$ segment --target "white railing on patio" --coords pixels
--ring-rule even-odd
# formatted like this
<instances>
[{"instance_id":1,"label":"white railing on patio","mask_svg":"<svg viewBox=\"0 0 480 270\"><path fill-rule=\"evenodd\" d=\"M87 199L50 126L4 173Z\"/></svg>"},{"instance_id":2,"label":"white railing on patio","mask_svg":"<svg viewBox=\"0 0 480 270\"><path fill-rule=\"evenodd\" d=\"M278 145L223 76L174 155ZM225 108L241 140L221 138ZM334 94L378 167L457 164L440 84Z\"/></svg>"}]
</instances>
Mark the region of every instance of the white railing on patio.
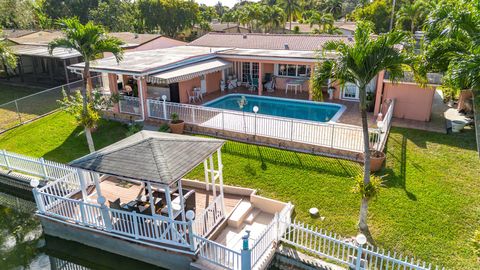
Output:
<instances>
[{"instance_id":1,"label":"white railing on patio","mask_svg":"<svg viewBox=\"0 0 480 270\"><path fill-rule=\"evenodd\" d=\"M225 217L225 213L223 211L223 202L224 198L220 195L201 213L196 217L195 217L193 226L195 234L203 237L207 237L210 233L221 221Z\"/></svg>"},{"instance_id":2,"label":"white railing on patio","mask_svg":"<svg viewBox=\"0 0 480 270\"><path fill-rule=\"evenodd\" d=\"M272 249L274 244L278 239L279 232L277 231L278 225L277 227L278 221L278 214L275 214L274 218L271 223L267 225L267 226L257 239L254 240L251 250L251 265L252 267L256 265L262 257L268 250Z\"/></svg>"},{"instance_id":3,"label":"white railing on patio","mask_svg":"<svg viewBox=\"0 0 480 270\"><path fill-rule=\"evenodd\" d=\"M186 248L192 248L192 244L189 240L188 233L191 227L191 223L187 222L172 220L159 215L152 216L108 208L75 199L58 196L34 190L34 196L40 213L49 216L74 223L78 223L84 226L91 227L129 237L133 239L147 240L153 242L174 245Z\"/></svg>"},{"instance_id":4,"label":"white railing on patio","mask_svg":"<svg viewBox=\"0 0 480 270\"><path fill-rule=\"evenodd\" d=\"M243 112L213 108L201 106L160 101L148 99L148 117L166 120L170 120L172 113L177 113L179 117L187 123L209 128L225 131L229 131L290 141L355 152L363 152L363 139L361 127L354 126L336 123L325 123L303 120L279 117ZM378 129L371 129L370 143L375 147L378 143Z\"/></svg>"},{"instance_id":5,"label":"white railing on patio","mask_svg":"<svg viewBox=\"0 0 480 270\"><path fill-rule=\"evenodd\" d=\"M330 233L308 225L294 221L288 227L287 231L281 239L283 242L294 246L305 251L350 267L352 269L360 270L367 269L401 269L420 270L433 269L432 265L414 258L390 253L382 249L369 247L365 247L356 244L350 241L345 241L335 234ZM434 269L440 269L438 266Z\"/></svg>"},{"instance_id":6,"label":"white railing on patio","mask_svg":"<svg viewBox=\"0 0 480 270\"><path fill-rule=\"evenodd\" d=\"M214 264L230 270L238 270L242 269L242 256L241 252L233 250L223 245L205 238L201 237L197 235L194 235L195 242L198 247L198 253L200 257Z\"/></svg>"},{"instance_id":7,"label":"white railing on patio","mask_svg":"<svg viewBox=\"0 0 480 270\"><path fill-rule=\"evenodd\" d=\"M66 165L59 163L51 161L45 160L42 158L36 158L30 157L15 153L9 152L5 150L0 150L0 166L7 170L11 170L28 175L39 177L46 180L55 180L63 177L73 172L73 169Z\"/></svg>"},{"instance_id":8,"label":"white railing on patio","mask_svg":"<svg viewBox=\"0 0 480 270\"><path fill-rule=\"evenodd\" d=\"M390 130L392 123L393 113L394 111L395 101L396 100L392 99L387 110L387 111L384 116L382 121L377 123L381 125L378 130L379 130L379 139L377 145L376 150L381 151L382 151L385 146Z\"/></svg>"},{"instance_id":9,"label":"white railing on patio","mask_svg":"<svg viewBox=\"0 0 480 270\"><path fill-rule=\"evenodd\" d=\"M141 115L140 100L138 97L124 96L120 96L119 103L119 109L121 113L124 113L136 115Z\"/></svg>"}]
</instances>

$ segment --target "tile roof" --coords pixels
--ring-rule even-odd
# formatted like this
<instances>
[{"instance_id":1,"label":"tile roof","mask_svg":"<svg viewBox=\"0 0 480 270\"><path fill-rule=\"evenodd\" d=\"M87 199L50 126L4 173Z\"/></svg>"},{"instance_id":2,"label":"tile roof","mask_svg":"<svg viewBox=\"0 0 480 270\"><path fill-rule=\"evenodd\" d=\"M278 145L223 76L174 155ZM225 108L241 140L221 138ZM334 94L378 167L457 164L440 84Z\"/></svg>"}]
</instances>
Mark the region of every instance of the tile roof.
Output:
<instances>
[{"instance_id":1,"label":"tile roof","mask_svg":"<svg viewBox=\"0 0 480 270\"><path fill-rule=\"evenodd\" d=\"M217 150L221 148L224 143L223 140L182 135L150 131L142 131L118 142L92 153L71 162L71 166L134 180L146 181L164 184L170 184L176 182L202 162Z\"/></svg>"},{"instance_id":2,"label":"tile roof","mask_svg":"<svg viewBox=\"0 0 480 270\"><path fill-rule=\"evenodd\" d=\"M344 30L351 32L354 32L356 28L356 23L354 22L350 22L336 21L338 22L334 22L334 26L338 27L339 29ZM312 32L313 29L318 28L318 25L309 26L311 25L309 24L294 22L292 22L292 30L290 31L293 31L295 26L298 26L299 28L300 33L308 33ZM285 29L289 31L290 24L287 22L285 25Z\"/></svg>"},{"instance_id":3,"label":"tile roof","mask_svg":"<svg viewBox=\"0 0 480 270\"><path fill-rule=\"evenodd\" d=\"M129 46L135 46L135 47L146 43L156 39L162 37L162 35L156 34L139 34L127 32L111 32L107 34L114 37L115 37L119 39Z\"/></svg>"},{"instance_id":4,"label":"tile roof","mask_svg":"<svg viewBox=\"0 0 480 270\"><path fill-rule=\"evenodd\" d=\"M325 42L332 40L342 40L346 42L352 42L353 40L347 36L333 35L313 35L277 34L251 34L213 33L209 33L189 43L188 45L193 46L222 47L227 47L247 49L281 50L285 50L285 45L288 45L288 50L307 51L314 51L320 49Z\"/></svg>"}]
</instances>

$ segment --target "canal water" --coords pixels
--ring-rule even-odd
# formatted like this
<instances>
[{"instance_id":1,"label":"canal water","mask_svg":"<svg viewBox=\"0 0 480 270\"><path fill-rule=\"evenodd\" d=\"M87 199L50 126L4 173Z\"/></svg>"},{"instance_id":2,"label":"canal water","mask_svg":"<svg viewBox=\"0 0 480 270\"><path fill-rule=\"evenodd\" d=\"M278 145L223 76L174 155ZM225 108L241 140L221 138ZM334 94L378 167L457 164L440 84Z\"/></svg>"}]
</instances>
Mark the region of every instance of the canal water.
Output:
<instances>
[{"instance_id":1,"label":"canal water","mask_svg":"<svg viewBox=\"0 0 480 270\"><path fill-rule=\"evenodd\" d=\"M69 241L44 235L39 221L34 215L35 204L29 192L14 189L0 184L0 270L50 270L73 269L77 270L98 269L105 270L142 269L162 269L157 267L141 262L93 248Z\"/></svg>"}]
</instances>

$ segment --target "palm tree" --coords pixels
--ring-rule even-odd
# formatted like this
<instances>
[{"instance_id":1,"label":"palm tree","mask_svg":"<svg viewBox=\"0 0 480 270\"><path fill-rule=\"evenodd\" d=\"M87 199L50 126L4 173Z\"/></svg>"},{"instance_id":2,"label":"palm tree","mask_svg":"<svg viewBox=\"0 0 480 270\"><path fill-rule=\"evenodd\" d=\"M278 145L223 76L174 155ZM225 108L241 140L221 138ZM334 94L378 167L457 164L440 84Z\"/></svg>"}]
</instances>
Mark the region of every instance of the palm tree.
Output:
<instances>
[{"instance_id":1,"label":"palm tree","mask_svg":"<svg viewBox=\"0 0 480 270\"><path fill-rule=\"evenodd\" d=\"M260 22L264 29L264 32L267 33L271 32L276 29L283 28L284 26L286 15L284 11L279 7L275 5L273 6L261 5L260 8Z\"/></svg>"},{"instance_id":2,"label":"palm tree","mask_svg":"<svg viewBox=\"0 0 480 270\"><path fill-rule=\"evenodd\" d=\"M223 23L227 23L227 28L229 28L229 25L230 23L235 21L234 14L234 13L230 11L226 11L228 12L225 12L221 18L221 22Z\"/></svg>"},{"instance_id":3,"label":"palm tree","mask_svg":"<svg viewBox=\"0 0 480 270\"><path fill-rule=\"evenodd\" d=\"M410 30L413 34L416 29L422 25L426 17L426 5L424 1L420 0L412 3L406 4L401 6L396 15L397 17L396 25L401 28L405 22L410 22Z\"/></svg>"},{"instance_id":4,"label":"palm tree","mask_svg":"<svg viewBox=\"0 0 480 270\"><path fill-rule=\"evenodd\" d=\"M478 33L480 33L480 6L476 3L468 1L450 1L437 5L434 11L430 14L426 28L425 49L424 47L426 68L430 71L435 72L445 72L444 84L456 89L471 89L473 94L475 130L476 134L477 150L480 156L480 38Z\"/></svg>"},{"instance_id":5,"label":"palm tree","mask_svg":"<svg viewBox=\"0 0 480 270\"><path fill-rule=\"evenodd\" d=\"M292 30L292 21L296 18L301 16L301 5L299 1L297 0L281 0L280 5L284 10L286 14L289 21L289 30Z\"/></svg>"},{"instance_id":6,"label":"palm tree","mask_svg":"<svg viewBox=\"0 0 480 270\"><path fill-rule=\"evenodd\" d=\"M9 47L5 41L0 39L0 63L3 67L6 74L8 75L8 72L10 68L12 70L16 68L17 64L17 58L13 52ZM0 30L0 38L3 35L1 29Z\"/></svg>"},{"instance_id":7,"label":"palm tree","mask_svg":"<svg viewBox=\"0 0 480 270\"><path fill-rule=\"evenodd\" d=\"M341 17L343 9L343 0L328 0L324 3L325 9L323 9L327 12L331 13L337 18Z\"/></svg>"},{"instance_id":8,"label":"palm tree","mask_svg":"<svg viewBox=\"0 0 480 270\"><path fill-rule=\"evenodd\" d=\"M90 152L95 152L94 143L91 134L91 130L96 124L91 118L89 114L89 105L92 89L89 89L90 73L90 62L101 56L106 52L111 52L119 63L123 56L123 50L120 46L124 43L116 38L106 35L104 28L91 22L84 24L81 23L78 18L59 19L58 23L64 34L64 38L57 38L48 44L49 53L52 54L55 48L67 48L75 50L80 53L84 60L83 79L83 88L82 92L83 102L83 113L78 117L79 121L84 127L88 145Z\"/></svg>"},{"instance_id":9,"label":"palm tree","mask_svg":"<svg viewBox=\"0 0 480 270\"><path fill-rule=\"evenodd\" d=\"M396 31L386 34L380 35L376 38L371 38L373 32L371 23L363 22L359 22L354 35L355 44L346 43L343 41L329 41L323 47L323 52L336 51L336 58L332 60L327 60L319 64L320 70L317 76L314 80L326 81L329 77L337 81L342 85L349 83L355 84L359 88L360 108L363 134L364 148L364 162L363 183L365 187L371 185L370 164L370 151L366 99L367 95L366 91L366 87L369 82L373 80L378 73L384 70L388 71L392 80L395 80L403 76L403 67L412 65L412 61L405 51L400 50L397 46L405 42L408 36L403 32ZM358 227L362 233L369 235L367 220L368 203L369 197L362 197Z\"/></svg>"},{"instance_id":10,"label":"palm tree","mask_svg":"<svg viewBox=\"0 0 480 270\"><path fill-rule=\"evenodd\" d=\"M333 15L330 13L324 13L314 12L308 21L311 27L314 25L318 25L320 32L323 33L327 31L327 29L332 28L335 20L334 19Z\"/></svg>"}]
</instances>

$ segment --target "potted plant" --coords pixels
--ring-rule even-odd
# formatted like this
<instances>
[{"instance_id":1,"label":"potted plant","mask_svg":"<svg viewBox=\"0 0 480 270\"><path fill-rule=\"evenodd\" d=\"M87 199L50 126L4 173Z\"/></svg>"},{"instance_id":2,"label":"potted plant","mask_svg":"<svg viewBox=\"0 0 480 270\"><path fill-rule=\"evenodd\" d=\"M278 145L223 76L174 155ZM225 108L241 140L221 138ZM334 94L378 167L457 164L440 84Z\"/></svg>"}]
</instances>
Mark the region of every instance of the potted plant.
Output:
<instances>
[{"instance_id":1,"label":"potted plant","mask_svg":"<svg viewBox=\"0 0 480 270\"><path fill-rule=\"evenodd\" d=\"M179 134L183 134L184 127L185 125L184 121L179 119L179 117L177 113L172 113L171 116L171 120L169 124L170 129L172 133Z\"/></svg>"},{"instance_id":2,"label":"potted plant","mask_svg":"<svg viewBox=\"0 0 480 270\"><path fill-rule=\"evenodd\" d=\"M371 166L370 169L371 172L376 172L380 170L386 158L385 153L380 151L375 150L371 150L370 153Z\"/></svg>"}]
</instances>

